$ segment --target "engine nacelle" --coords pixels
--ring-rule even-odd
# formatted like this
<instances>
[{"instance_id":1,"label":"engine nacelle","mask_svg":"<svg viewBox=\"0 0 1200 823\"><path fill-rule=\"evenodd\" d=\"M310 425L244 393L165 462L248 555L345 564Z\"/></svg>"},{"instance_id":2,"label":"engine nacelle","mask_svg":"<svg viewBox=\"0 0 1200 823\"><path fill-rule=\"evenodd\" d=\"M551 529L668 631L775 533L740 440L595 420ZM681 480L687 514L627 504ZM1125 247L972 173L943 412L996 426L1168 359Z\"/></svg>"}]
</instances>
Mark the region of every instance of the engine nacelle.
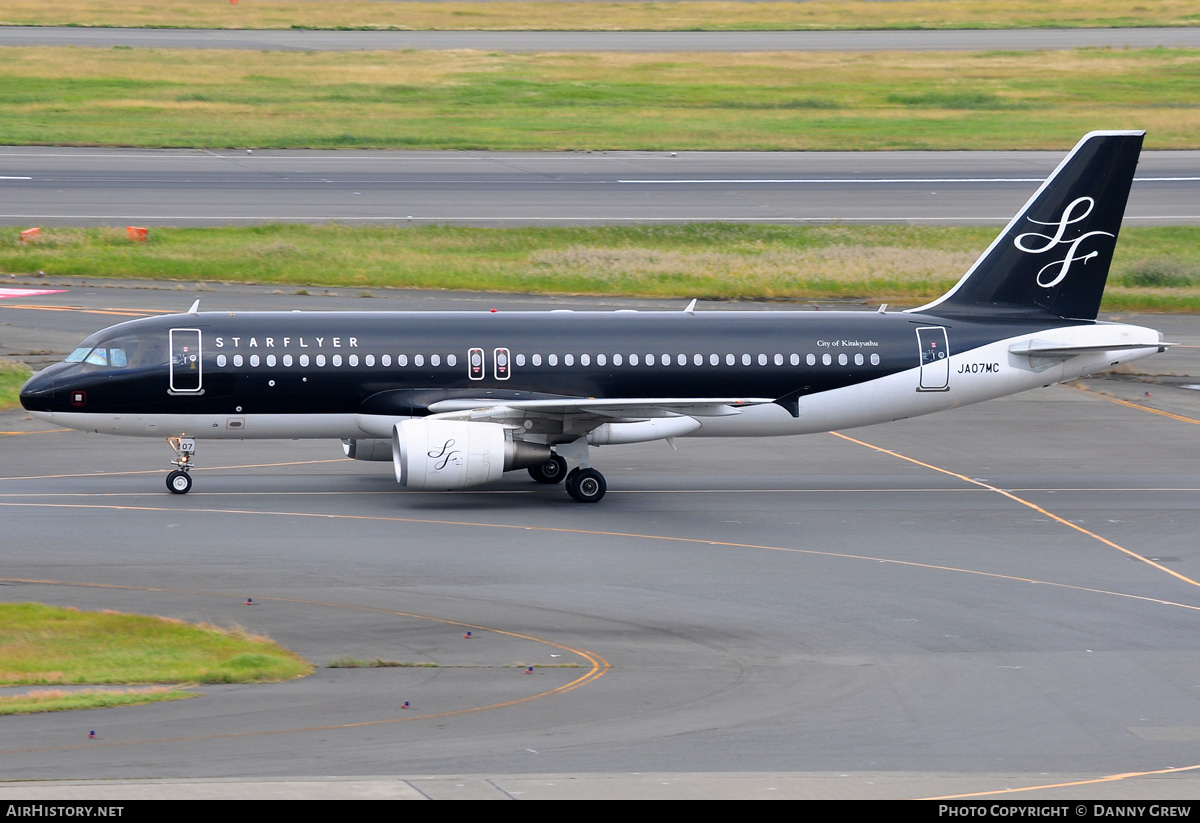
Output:
<instances>
[{"instance_id":1,"label":"engine nacelle","mask_svg":"<svg viewBox=\"0 0 1200 823\"><path fill-rule=\"evenodd\" d=\"M500 479L504 471L539 465L551 459L552 453L547 445L512 440L504 426L493 423L447 420L411 419L395 424L393 430L392 453L398 483L414 489L456 489L479 485Z\"/></svg>"},{"instance_id":2,"label":"engine nacelle","mask_svg":"<svg viewBox=\"0 0 1200 823\"><path fill-rule=\"evenodd\" d=\"M342 444L345 455L351 459L365 461L391 461L393 457L393 445L391 439L342 439Z\"/></svg>"}]
</instances>

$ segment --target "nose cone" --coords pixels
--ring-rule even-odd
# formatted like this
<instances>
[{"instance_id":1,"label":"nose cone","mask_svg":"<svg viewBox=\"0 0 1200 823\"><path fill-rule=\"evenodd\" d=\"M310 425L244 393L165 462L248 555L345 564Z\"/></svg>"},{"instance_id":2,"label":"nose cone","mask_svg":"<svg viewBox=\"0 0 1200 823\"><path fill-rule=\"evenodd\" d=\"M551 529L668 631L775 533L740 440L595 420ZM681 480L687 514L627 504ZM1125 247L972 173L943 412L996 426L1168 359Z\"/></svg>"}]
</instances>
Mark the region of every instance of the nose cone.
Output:
<instances>
[{"instance_id":1,"label":"nose cone","mask_svg":"<svg viewBox=\"0 0 1200 823\"><path fill-rule=\"evenodd\" d=\"M54 368L34 374L22 387L19 395L21 404L24 409L31 412L53 412L53 397L58 381L53 373Z\"/></svg>"}]
</instances>

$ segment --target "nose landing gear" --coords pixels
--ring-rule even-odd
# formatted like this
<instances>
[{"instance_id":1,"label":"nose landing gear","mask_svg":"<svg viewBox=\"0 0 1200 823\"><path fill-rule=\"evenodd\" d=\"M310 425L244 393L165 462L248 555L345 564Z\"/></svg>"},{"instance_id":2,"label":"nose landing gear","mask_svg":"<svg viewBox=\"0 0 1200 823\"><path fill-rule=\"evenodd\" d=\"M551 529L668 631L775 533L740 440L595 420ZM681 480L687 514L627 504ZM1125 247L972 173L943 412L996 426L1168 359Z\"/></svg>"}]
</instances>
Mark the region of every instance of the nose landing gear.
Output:
<instances>
[{"instance_id":1,"label":"nose landing gear","mask_svg":"<svg viewBox=\"0 0 1200 823\"><path fill-rule=\"evenodd\" d=\"M172 437L167 440L177 456L171 463L179 468L167 475L166 484L169 491L174 494L185 494L189 492L193 482L190 476L195 450L195 439L184 437Z\"/></svg>"}]
</instances>

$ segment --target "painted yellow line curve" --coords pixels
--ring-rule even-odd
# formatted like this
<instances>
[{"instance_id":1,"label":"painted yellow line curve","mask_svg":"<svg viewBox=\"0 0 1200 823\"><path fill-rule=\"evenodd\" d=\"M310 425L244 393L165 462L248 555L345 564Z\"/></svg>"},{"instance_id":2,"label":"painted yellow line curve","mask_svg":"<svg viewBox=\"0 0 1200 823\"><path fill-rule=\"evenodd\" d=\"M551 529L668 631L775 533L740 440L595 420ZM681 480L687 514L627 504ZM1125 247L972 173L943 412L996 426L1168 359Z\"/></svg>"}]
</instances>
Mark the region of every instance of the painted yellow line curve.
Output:
<instances>
[{"instance_id":1,"label":"painted yellow line curve","mask_svg":"<svg viewBox=\"0 0 1200 823\"><path fill-rule=\"evenodd\" d=\"M425 714L416 714L358 722L282 729L274 729L127 741L90 741L84 744L40 747L26 747L0 750L0 754L9 754L50 751L64 751L101 746L124 746L238 738L359 728L465 715L525 704L543 698L568 692L599 679L611 669L611 664L598 654L535 636L467 622L371 606L297 598L263 596L259 601L355 610L440 623L466 629L497 634L550 646L581 657L591 665L588 671L571 681L543 692L497 703ZM0 578L6 582L27 584L153 592L226 598L242 600L242 596L229 593L130 585L28 578Z\"/></svg>"}]
</instances>

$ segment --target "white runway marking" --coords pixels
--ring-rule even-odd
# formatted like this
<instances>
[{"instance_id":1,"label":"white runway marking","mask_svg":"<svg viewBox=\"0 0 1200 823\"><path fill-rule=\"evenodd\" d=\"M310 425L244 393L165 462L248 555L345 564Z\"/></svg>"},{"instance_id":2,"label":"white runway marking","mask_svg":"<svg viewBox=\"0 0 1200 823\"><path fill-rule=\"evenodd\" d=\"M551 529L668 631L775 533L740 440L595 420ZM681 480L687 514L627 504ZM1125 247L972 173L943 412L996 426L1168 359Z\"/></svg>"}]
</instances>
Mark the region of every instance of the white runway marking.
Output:
<instances>
[{"instance_id":1,"label":"white runway marking","mask_svg":"<svg viewBox=\"0 0 1200 823\"><path fill-rule=\"evenodd\" d=\"M48 214L0 214L0 219L49 220L114 220L219 222L226 225L249 221L314 223L318 222L365 222L386 223L390 222L453 223L533 223L540 222L563 223L651 223L658 222L681 223L705 222L797 224L838 222L847 223L923 223L946 222L971 223L990 222L1007 223L1011 216L919 216L891 217L878 216L854 217L833 215L809 217L769 216L757 217L737 217L717 215L656 217L652 216L608 215L574 217L554 216L467 216L445 215L426 216L418 215L391 216L387 215L358 216L348 215L297 216L279 215L210 215ZM1186 215L1126 215L1124 220L1200 221L1200 214Z\"/></svg>"},{"instance_id":2,"label":"white runway marking","mask_svg":"<svg viewBox=\"0 0 1200 823\"><path fill-rule=\"evenodd\" d=\"M59 293L63 293L68 290L62 289L45 290L31 289L22 289L0 288L0 299L8 298L23 297Z\"/></svg>"},{"instance_id":3,"label":"white runway marking","mask_svg":"<svg viewBox=\"0 0 1200 823\"><path fill-rule=\"evenodd\" d=\"M747 179L620 179L616 182L624 184L895 184L912 183L931 184L954 183L1041 183L1045 178L846 178L749 178ZM1134 179L1134 182L1200 182L1200 177L1143 177Z\"/></svg>"}]
</instances>

